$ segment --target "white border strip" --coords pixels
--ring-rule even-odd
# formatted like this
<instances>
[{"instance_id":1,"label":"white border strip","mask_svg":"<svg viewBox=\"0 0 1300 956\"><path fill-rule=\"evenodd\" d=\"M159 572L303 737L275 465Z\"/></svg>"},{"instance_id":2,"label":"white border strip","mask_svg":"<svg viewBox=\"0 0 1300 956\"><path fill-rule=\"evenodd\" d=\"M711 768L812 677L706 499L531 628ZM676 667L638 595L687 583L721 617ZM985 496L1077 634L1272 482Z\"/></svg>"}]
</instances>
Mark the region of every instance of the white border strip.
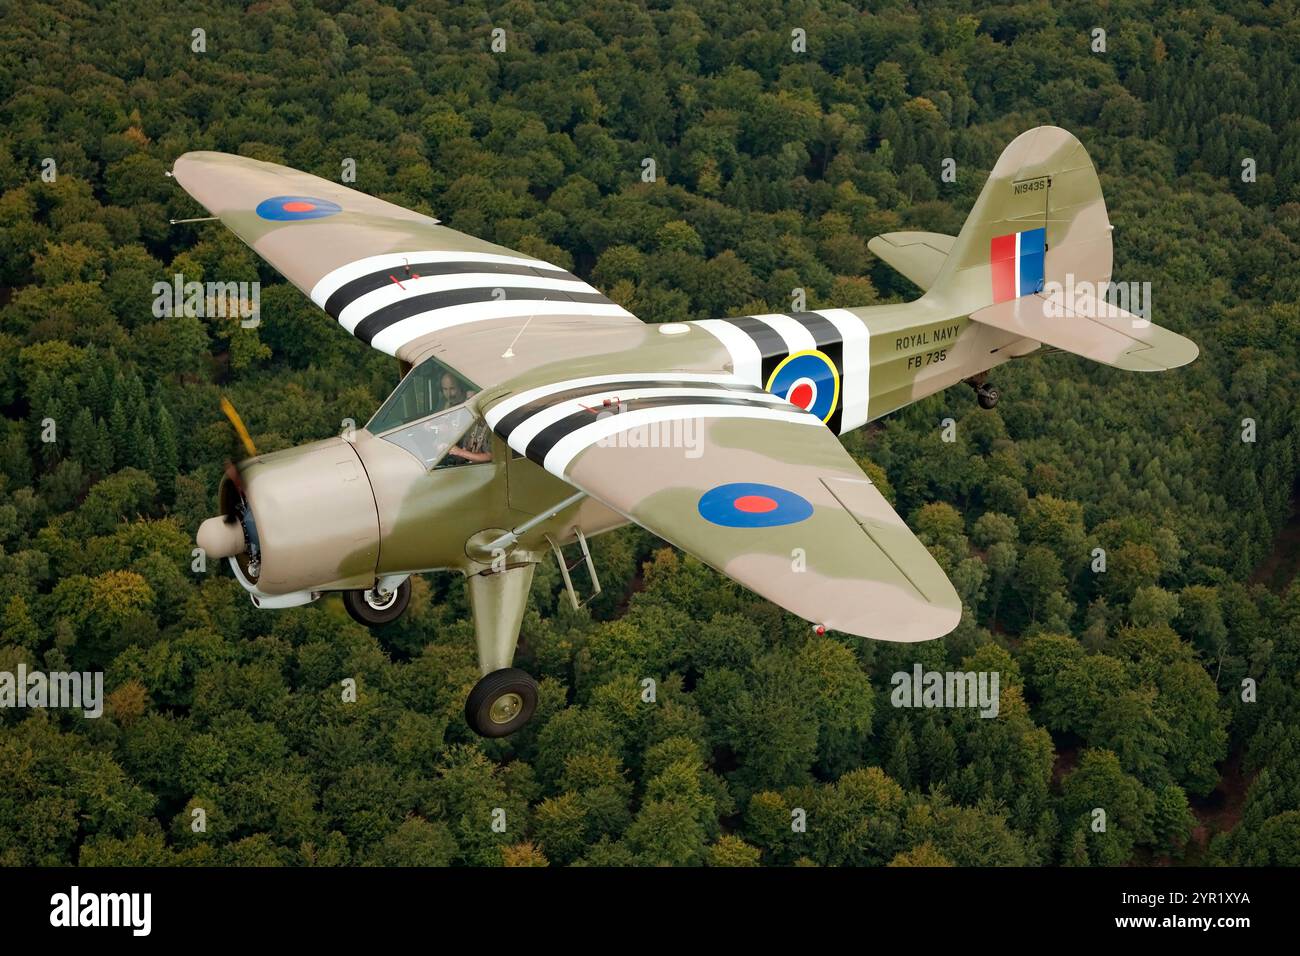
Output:
<instances>
[{"instance_id":1,"label":"white border strip","mask_svg":"<svg viewBox=\"0 0 1300 956\"><path fill-rule=\"evenodd\" d=\"M870 355L870 330L863 318L849 309L835 308L816 311L838 328L842 341L841 422L840 435L859 427L869 421L870 381L871 366Z\"/></svg>"},{"instance_id":2,"label":"white border strip","mask_svg":"<svg viewBox=\"0 0 1300 956\"><path fill-rule=\"evenodd\" d=\"M1015 297L1018 298L1022 295L1020 291L1021 285L1021 243L1022 231L1015 234L1014 278L1015 284Z\"/></svg>"}]
</instances>

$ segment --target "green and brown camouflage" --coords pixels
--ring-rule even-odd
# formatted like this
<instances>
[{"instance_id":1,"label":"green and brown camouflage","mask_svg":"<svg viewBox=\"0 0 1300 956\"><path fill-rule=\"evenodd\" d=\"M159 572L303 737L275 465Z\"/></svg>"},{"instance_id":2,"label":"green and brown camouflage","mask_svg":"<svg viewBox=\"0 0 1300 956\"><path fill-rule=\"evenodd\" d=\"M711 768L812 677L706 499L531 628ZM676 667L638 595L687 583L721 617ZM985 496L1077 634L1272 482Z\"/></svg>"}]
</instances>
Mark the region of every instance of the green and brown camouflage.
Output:
<instances>
[{"instance_id":1,"label":"green and brown camouflage","mask_svg":"<svg viewBox=\"0 0 1300 956\"><path fill-rule=\"evenodd\" d=\"M962 603L941 568L840 444L837 436L962 381L980 382L996 366L1047 345L1127 370L1167 369L1195 359L1196 345L1103 300L1112 272L1111 228L1096 172L1080 142L1063 129L1042 126L1022 134L1004 150L958 237L916 232L875 237L868 247L924 291L909 303L646 325L577 277L543 261L464 235L424 216L311 175L240 157L194 152L177 159L173 175L191 194L349 331L414 368L431 361L457 375L476 395L465 404L494 431L492 461L446 467L405 447L412 429L445 427L444 408L387 428L241 462L242 494L224 493L228 513L200 529L200 544L231 560L255 598L281 604L311 599L324 590L382 587L415 572L451 568L476 578L471 588L484 673L508 666L533 564L553 549L633 521L817 626L892 642L940 637L959 623ZM751 486L772 489L725 500L718 512L710 495ZM243 541L228 532L233 520L245 520ZM1063 302L1055 287L1086 290ZM415 386L409 374L389 401Z\"/></svg>"}]
</instances>

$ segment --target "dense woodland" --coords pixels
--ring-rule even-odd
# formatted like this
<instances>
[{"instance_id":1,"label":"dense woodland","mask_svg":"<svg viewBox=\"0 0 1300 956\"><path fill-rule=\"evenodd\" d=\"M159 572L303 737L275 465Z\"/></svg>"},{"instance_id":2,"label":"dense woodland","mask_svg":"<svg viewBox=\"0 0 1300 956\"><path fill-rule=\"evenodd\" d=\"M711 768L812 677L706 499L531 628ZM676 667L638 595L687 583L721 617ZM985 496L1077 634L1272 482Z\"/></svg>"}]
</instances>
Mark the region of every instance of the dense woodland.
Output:
<instances>
[{"instance_id":1,"label":"dense woodland","mask_svg":"<svg viewBox=\"0 0 1300 956\"><path fill-rule=\"evenodd\" d=\"M0 864L1109 865L1128 863L1300 864L1300 535L1292 513L1300 455L1300 19L1297 3L1076 4L946 2L691 2L309 2L92 4L73 1L6 4L0 45L0 668L104 670L108 702L100 720L58 710L0 710ZM264 451L336 434L344 418L365 421L396 382L394 361L357 343L218 224L167 225L203 213L164 172L181 152L216 148L338 177L343 158L357 160L356 187L574 270L651 323L788 309L791 288L806 287L811 308L903 300L917 291L866 251L870 236L907 227L955 234L999 152L1019 131L1046 122L1071 129L1098 165L1115 231L1117 279L1153 283L1153 319L1197 340L1201 359L1173 373L1134 376L1054 353L997 370L1002 404L987 412L960 386L871 425L846 441L949 572L967 607L960 628L943 640L911 647L822 635L635 527L596 541L606 591L589 611L572 612L551 564L540 567L517 661L543 681L538 717L504 743L474 738L460 712L478 670L461 578L419 577L408 614L376 634L351 622L335 597L294 611L258 612L223 566L191 571L192 540L236 440L217 403L230 394ZM928 668L999 671L1001 715L891 707L889 676L919 661ZM262 280L262 323L152 316L153 282L185 279ZM658 182L641 182L642 158L656 158ZM658 681L657 702L641 702L642 678ZM492 28L506 29L507 51L490 52ZM359 701L340 700L345 677L358 680ZM943 158L957 160L957 182L940 181ZM958 442L941 441L945 417L958 421ZM791 809L807 811L807 832L792 832ZM192 832L192 809L206 810L207 832Z\"/></svg>"}]
</instances>

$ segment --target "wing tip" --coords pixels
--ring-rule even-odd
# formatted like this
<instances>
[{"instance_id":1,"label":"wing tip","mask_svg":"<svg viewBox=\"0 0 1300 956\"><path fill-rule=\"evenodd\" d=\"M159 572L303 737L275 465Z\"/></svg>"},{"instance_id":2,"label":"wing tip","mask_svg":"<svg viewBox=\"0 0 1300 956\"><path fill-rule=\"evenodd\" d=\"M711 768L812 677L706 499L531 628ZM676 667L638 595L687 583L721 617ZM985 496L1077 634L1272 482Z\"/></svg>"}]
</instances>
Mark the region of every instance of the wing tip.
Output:
<instances>
[{"instance_id":1,"label":"wing tip","mask_svg":"<svg viewBox=\"0 0 1300 956\"><path fill-rule=\"evenodd\" d=\"M926 603L920 607L910 606L909 613L897 615L889 620L882 620L880 615L866 612L847 619L816 622L828 630L889 643L920 643L942 638L957 628L961 622L963 610L959 597L949 583L950 594L944 594L942 603Z\"/></svg>"},{"instance_id":2,"label":"wing tip","mask_svg":"<svg viewBox=\"0 0 1300 956\"><path fill-rule=\"evenodd\" d=\"M174 159L173 164L174 170L178 165L200 163L210 161L214 158L219 157L228 157L233 155L214 151L204 150L192 150L181 154Z\"/></svg>"},{"instance_id":3,"label":"wing tip","mask_svg":"<svg viewBox=\"0 0 1300 956\"><path fill-rule=\"evenodd\" d=\"M1151 326L1159 331L1146 348L1133 350L1126 353L1113 363L1115 367L1128 371L1150 372L1167 371L1190 364L1200 356L1199 346L1192 340L1162 327Z\"/></svg>"}]
</instances>

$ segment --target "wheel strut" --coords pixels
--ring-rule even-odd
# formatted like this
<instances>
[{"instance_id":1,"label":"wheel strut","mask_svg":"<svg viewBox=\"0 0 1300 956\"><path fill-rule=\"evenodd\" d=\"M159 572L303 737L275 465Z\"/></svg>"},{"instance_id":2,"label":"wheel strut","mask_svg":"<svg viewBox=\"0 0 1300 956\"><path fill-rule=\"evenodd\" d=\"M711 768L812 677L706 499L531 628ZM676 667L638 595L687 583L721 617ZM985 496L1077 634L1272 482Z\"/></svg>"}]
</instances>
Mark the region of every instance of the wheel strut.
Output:
<instances>
[{"instance_id":1,"label":"wheel strut","mask_svg":"<svg viewBox=\"0 0 1300 956\"><path fill-rule=\"evenodd\" d=\"M512 666L535 566L532 562L496 571L488 570L468 576L468 593L473 614L480 672L482 676L469 695L465 710L466 722L479 735L487 737L503 737L515 732L530 720L537 705L538 685L530 675Z\"/></svg>"}]
</instances>

